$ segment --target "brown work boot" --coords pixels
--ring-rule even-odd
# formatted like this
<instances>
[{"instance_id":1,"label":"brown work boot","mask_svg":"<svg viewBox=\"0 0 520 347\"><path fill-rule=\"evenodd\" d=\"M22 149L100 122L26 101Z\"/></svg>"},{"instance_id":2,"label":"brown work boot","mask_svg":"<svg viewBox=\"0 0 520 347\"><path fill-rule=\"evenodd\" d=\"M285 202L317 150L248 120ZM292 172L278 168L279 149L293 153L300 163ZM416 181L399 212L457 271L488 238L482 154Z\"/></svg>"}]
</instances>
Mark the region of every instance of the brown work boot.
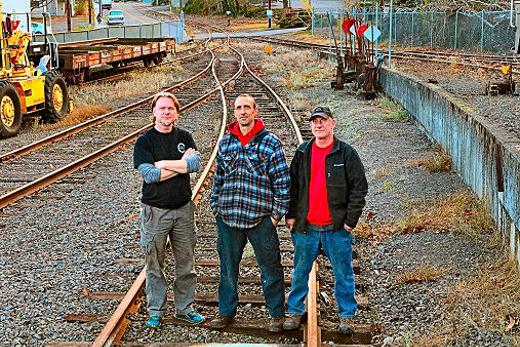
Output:
<instances>
[{"instance_id":1,"label":"brown work boot","mask_svg":"<svg viewBox=\"0 0 520 347\"><path fill-rule=\"evenodd\" d=\"M353 334L352 325L353 327L353 318L340 317L340 322L338 331L342 334L351 335Z\"/></svg>"},{"instance_id":2,"label":"brown work boot","mask_svg":"<svg viewBox=\"0 0 520 347\"><path fill-rule=\"evenodd\" d=\"M271 317L269 322L267 326L267 329L269 332L278 333L282 331L282 327L284 323L285 319L285 316L282 316L278 317Z\"/></svg>"},{"instance_id":3,"label":"brown work boot","mask_svg":"<svg viewBox=\"0 0 520 347\"><path fill-rule=\"evenodd\" d=\"M295 330L299 328L301 324L303 316L304 315L298 315L294 314L292 315L288 315L288 316L283 324L283 329L286 330Z\"/></svg>"},{"instance_id":4,"label":"brown work boot","mask_svg":"<svg viewBox=\"0 0 520 347\"><path fill-rule=\"evenodd\" d=\"M223 316L219 314L209 322L207 323L207 327L211 329L220 330L224 328L228 325L234 321L234 316L232 317Z\"/></svg>"}]
</instances>

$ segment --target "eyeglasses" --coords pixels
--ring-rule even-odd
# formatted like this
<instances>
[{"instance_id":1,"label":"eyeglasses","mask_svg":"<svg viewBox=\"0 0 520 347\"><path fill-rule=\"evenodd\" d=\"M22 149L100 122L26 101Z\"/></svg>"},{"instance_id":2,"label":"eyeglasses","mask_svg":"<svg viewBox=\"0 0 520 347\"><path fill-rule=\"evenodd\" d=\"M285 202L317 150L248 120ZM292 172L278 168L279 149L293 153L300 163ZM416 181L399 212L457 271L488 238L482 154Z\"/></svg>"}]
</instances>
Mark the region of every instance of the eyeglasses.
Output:
<instances>
[{"instance_id":1,"label":"eyeglasses","mask_svg":"<svg viewBox=\"0 0 520 347\"><path fill-rule=\"evenodd\" d=\"M312 124L310 125L314 125L323 124L327 123L328 119L327 119L320 117L316 117L312 119L310 123Z\"/></svg>"}]
</instances>

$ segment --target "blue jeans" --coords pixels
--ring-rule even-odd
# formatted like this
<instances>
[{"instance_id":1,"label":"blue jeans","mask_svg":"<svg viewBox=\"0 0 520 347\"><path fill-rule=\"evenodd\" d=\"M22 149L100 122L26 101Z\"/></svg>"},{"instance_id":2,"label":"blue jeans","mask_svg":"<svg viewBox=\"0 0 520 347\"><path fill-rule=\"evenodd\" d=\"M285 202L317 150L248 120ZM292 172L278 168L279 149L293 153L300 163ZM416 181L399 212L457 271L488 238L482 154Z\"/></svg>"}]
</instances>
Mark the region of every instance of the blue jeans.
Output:
<instances>
[{"instance_id":1,"label":"blue jeans","mask_svg":"<svg viewBox=\"0 0 520 347\"><path fill-rule=\"evenodd\" d=\"M217 245L220 261L219 308L220 316L233 317L236 313L239 300L238 297L237 286L239 271L239 264L242 258L244 248L248 240L253 247L256 259L261 271L261 281L267 308L272 317L279 317L284 315L284 275L281 260L278 235L275 227L272 223L270 217L266 217L255 227L248 229L240 229L232 228L223 222L221 218L216 217L218 236Z\"/></svg>"},{"instance_id":2,"label":"blue jeans","mask_svg":"<svg viewBox=\"0 0 520 347\"><path fill-rule=\"evenodd\" d=\"M355 294L354 274L352 264L352 244L353 238L351 233L343 229L327 231L317 231L309 227L306 234L300 233L293 233L292 238L294 249L294 267L292 275L292 284L288 299L288 314L294 314L301 315L305 313L305 306L304 301L308 293L308 286L309 274L312 268L313 263L319 254L320 244L329 259L333 269L335 281L335 295L338 305L339 317L355 317L357 306Z\"/></svg>"}]
</instances>

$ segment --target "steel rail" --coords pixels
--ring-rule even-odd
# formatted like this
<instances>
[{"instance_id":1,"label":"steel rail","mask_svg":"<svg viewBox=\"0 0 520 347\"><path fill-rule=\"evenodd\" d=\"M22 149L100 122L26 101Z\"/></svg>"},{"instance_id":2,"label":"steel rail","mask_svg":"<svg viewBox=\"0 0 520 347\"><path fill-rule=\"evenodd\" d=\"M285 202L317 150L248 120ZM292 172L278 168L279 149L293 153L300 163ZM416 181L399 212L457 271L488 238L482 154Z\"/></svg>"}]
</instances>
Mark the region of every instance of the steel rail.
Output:
<instances>
[{"instance_id":1,"label":"steel rail","mask_svg":"<svg viewBox=\"0 0 520 347\"><path fill-rule=\"evenodd\" d=\"M83 122L40 140L27 145L4 154L0 156L0 164L14 158L21 156L47 145L69 137L81 131L105 122L109 118L119 116L136 109L152 100L155 94L131 104ZM171 87L165 89L163 92L168 92L182 87L198 79L210 69L214 58L213 56L208 65L201 71L195 75Z\"/></svg>"},{"instance_id":2,"label":"steel rail","mask_svg":"<svg viewBox=\"0 0 520 347\"><path fill-rule=\"evenodd\" d=\"M307 310L307 320L304 326L304 339L307 347L316 347L321 346L321 330L318 324L318 302L319 284L317 281L318 264L316 260L309 275L308 285L309 289L306 300ZM283 101L273 89L265 82L260 78L254 74L252 70L251 70L246 63L246 68L253 78L257 80L261 84L273 95L283 110L289 120L295 131L299 144L303 143L303 138L300 130L292 114Z\"/></svg>"},{"instance_id":3,"label":"steel rail","mask_svg":"<svg viewBox=\"0 0 520 347\"><path fill-rule=\"evenodd\" d=\"M151 128L153 125L149 124L110 144L94 152L41 177L0 197L0 209L1 209L33 193L54 183L60 179L71 174L88 165L106 156L115 151L124 144L133 140L143 132ZM199 104L218 91L217 87L181 108L180 113L187 111Z\"/></svg>"},{"instance_id":4,"label":"steel rail","mask_svg":"<svg viewBox=\"0 0 520 347\"><path fill-rule=\"evenodd\" d=\"M119 342L123 335L127 325L127 315L130 311L134 302L136 302L139 293L144 286L146 275L145 277L145 267L139 275L105 326L92 345L92 347L106 347L111 346L115 343ZM200 200L200 196L203 191L203 187L213 168L218 149L218 144L224 135L226 127L227 117L228 111L224 91L224 87L233 80L237 78L242 73L245 61L242 56L240 67L236 73L229 79L221 84L217 76L214 62L212 65L212 73L219 86L212 91L220 93L223 109L220 128L219 135L211 155L202 173L193 190L192 199L197 205Z\"/></svg>"},{"instance_id":5,"label":"steel rail","mask_svg":"<svg viewBox=\"0 0 520 347\"><path fill-rule=\"evenodd\" d=\"M500 71L499 67L491 65L486 65L473 62L469 57L465 57L447 52L437 52L425 53L421 51L394 50L391 55L397 59L407 59L447 64L451 64L482 68L495 71ZM266 38L255 38L251 37L247 39L253 40L297 47L316 50L320 50L328 54L330 50L330 46L323 45L319 44L305 43L289 40ZM493 58L484 57L484 62L505 65L510 64L514 66L520 65L520 61L506 61L502 58L497 58L494 61ZM380 49L380 53L384 56L388 56L388 53ZM516 69L512 71L515 74L519 74L520 72ZM452 59L453 57L463 59L459 61ZM475 55L473 59L478 60L479 56ZM444 60L441 58L443 57L447 58Z\"/></svg>"},{"instance_id":6,"label":"steel rail","mask_svg":"<svg viewBox=\"0 0 520 347\"><path fill-rule=\"evenodd\" d=\"M515 55L503 55L493 54L471 53L452 51L443 51L408 49L404 49L402 50L393 50L393 53L423 56L444 56L452 58L454 57L473 58L497 61L508 61L520 63L519 57ZM253 37L250 39L254 40L268 42L284 43L302 47L315 48L322 48L327 50L330 49L330 45L321 44L302 41L298 41L289 39L283 39L271 37ZM380 48L378 52L384 54L385 50Z\"/></svg>"}]
</instances>

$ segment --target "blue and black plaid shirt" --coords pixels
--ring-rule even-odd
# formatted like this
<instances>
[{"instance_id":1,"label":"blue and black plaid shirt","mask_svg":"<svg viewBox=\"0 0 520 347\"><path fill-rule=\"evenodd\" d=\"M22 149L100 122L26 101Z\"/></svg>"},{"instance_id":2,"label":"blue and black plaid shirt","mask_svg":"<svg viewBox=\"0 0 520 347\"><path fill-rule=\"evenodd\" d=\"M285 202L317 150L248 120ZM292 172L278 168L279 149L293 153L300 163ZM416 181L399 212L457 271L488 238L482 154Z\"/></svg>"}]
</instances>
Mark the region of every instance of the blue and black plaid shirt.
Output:
<instances>
[{"instance_id":1,"label":"blue and black plaid shirt","mask_svg":"<svg viewBox=\"0 0 520 347\"><path fill-rule=\"evenodd\" d=\"M264 130L258 134L247 144L243 147L236 135L228 134L220 141L216 162L216 169L210 203L212 211L231 227L242 229L251 228L258 225L267 215L279 220L288 212L290 181L289 170L281 142L274 134Z\"/></svg>"}]
</instances>

